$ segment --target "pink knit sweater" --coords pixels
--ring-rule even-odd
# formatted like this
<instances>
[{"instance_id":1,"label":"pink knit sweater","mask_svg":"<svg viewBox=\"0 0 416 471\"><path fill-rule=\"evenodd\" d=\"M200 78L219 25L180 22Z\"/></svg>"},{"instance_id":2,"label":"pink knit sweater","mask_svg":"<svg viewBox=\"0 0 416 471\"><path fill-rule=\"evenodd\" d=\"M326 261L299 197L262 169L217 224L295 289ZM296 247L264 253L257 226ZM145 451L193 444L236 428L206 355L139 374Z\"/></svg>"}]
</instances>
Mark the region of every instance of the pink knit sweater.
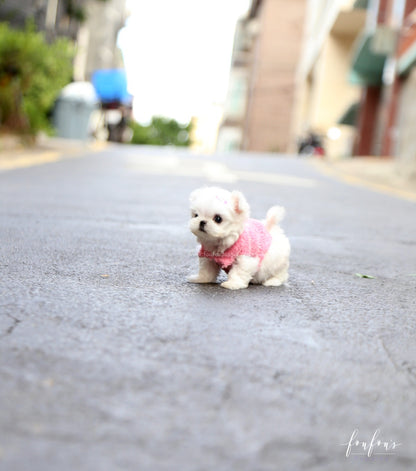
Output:
<instances>
[{"instance_id":1,"label":"pink knit sweater","mask_svg":"<svg viewBox=\"0 0 416 471\"><path fill-rule=\"evenodd\" d=\"M223 269L228 272L238 256L244 255L252 257L259 257L259 265L260 265L271 244L272 237L260 221L253 219L248 219L242 233L235 243L221 254L217 255L207 250L202 245L198 256L214 260Z\"/></svg>"}]
</instances>

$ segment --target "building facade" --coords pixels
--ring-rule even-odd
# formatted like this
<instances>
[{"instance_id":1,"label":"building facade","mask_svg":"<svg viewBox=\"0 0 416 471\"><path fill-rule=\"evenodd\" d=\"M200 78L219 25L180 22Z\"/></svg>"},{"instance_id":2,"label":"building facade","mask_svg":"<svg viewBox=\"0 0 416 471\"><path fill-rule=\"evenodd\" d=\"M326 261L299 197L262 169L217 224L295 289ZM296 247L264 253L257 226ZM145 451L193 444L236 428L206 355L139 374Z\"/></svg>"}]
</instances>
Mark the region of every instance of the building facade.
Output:
<instances>
[{"instance_id":1,"label":"building facade","mask_svg":"<svg viewBox=\"0 0 416 471\"><path fill-rule=\"evenodd\" d=\"M361 87L361 100L356 124L357 136L354 151L355 155L374 155L396 158L399 171L408 178L416 178L416 137L414 123L415 116L416 84L416 0L368 0L365 4L367 15L366 27L363 32L361 41L356 47L351 69L353 73L357 73Z\"/></svg>"},{"instance_id":2,"label":"building facade","mask_svg":"<svg viewBox=\"0 0 416 471\"><path fill-rule=\"evenodd\" d=\"M371 155L378 156L395 157L402 172L408 176L416 176L416 133L414 133L416 89L416 0L309 0L304 43L297 79L297 95L292 134L298 135L311 130L318 132L324 137L327 154L332 157Z\"/></svg>"},{"instance_id":3,"label":"building facade","mask_svg":"<svg viewBox=\"0 0 416 471\"><path fill-rule=\"evenodd\" d=\"M258 22L255 15L251 14L237 21L234 39L231 64L227 94L224 106L223 118L219 128L217 142L217 149L221 151L243 150L243 143L245 120L247 108L248 90L252 60L252 53L254 46L255 38L257 34Z\"/></svg>"},{"instance_id":4,"label":"building facade","mask_svg":"<svg viewBox=\"0 0 416 471\"><path fill-rule=\"evenodd\" d=\"M416 113L416 29L416 1L407 1L405 7L404 16L396 54L397 62L397 69L396 88L397 92L396 103L397 111L395 114L395 121L393 125L393 135L397 138L394 143L395 151L399 162L401 173L416 179L416 137L415 133Z\"/></svg>"},{"instance_id":5,"label":"building facade","mask_svg":"<svg viewBox=\"0 0 416 471\"><path fill-rule=\"evenodd\" d=\"M337 157L351 154L354 144L355 133L354 129L356 109L360 100L361 92L360 86L351 80L350 73L354 52L354 48L365 26L366 20L366 10L356 5L355 0L308 0L302 53L298 68L296 83L296 97L292 125L292 143L311 133L319 135L323 141L326 154L333 157Z\"/></svg>"},{"instance_id":6,"label":"building facade","mask_svg":"<svg viewBox=\"0 0 416 471\"><path fill-rule=\"evenodd\" d=\"M105 69L124 68L122 56L121 52L117 46L117 37L120 30L124 25L127 18L126 0L106 0L105 2L94 0L88 0L85 5L86 17L85 21L81 24L77 34L77 53L74 63L74 76L75 80L90 80L94 70Z\"/></svg>"},{"instance_id":7,"label":"building facade","mask_svg":"<svg viewBox=\"0 0 416 471\"><path fill-rule=\"evenodd\" d=\"M296 69L301 49L306 0L253 0L248 15L239 22L236 31L229 87L223 122L220 128L218 140L218 148L268 152L287 152L291 144L290 139L291 115L294 101Z\"/></svg>"}]
</instances>

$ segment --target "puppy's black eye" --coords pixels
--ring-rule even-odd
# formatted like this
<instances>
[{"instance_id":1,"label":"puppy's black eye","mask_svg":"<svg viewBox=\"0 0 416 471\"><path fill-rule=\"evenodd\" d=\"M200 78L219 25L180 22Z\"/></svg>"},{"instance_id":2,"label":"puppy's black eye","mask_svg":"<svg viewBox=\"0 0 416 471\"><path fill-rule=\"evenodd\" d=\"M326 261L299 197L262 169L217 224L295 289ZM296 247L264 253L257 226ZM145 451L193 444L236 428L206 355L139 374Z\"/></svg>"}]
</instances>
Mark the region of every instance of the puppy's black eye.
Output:
<instances>
[{"instance_id":1,"label":"puppy's black eye","mask_svg":"<svg viewBox=\"0 0 416 471\"><path fill-rule=\"evenodd\" d=\"M195 218L199 216L198 215L197 213L193 213L193 217Z\"/></svg>"},{"instance_id":2,"label":"puppy's black eye","mask_svg":"<svg viewBox=\"0 0 416 471\"><path fill-rule=\"evenodd\" d=\"M222 217L219 215L215 215L213 219L216 223L220 224L222 221Z\"/></svg>"}]
</instances>

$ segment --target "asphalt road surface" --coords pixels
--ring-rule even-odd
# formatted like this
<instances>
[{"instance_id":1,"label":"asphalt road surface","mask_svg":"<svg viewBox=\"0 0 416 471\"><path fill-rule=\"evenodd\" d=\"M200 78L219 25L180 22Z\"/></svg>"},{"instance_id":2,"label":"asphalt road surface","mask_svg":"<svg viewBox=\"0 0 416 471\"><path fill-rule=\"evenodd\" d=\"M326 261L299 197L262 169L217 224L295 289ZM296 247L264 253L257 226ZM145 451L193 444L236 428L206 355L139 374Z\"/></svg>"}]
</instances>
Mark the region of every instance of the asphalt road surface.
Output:
<instances>
[{"instance_id":1,"label":"asphalt road surface","mask_svg":"<svg viewBox=\"0 0 416 471\"><path fill-rule=\"evenodd\" d=\"M106 150L0 173L0 469L6 471L179 471L416 470L416 204L354 186L324 175L306 160L259 155L198 156L170 150L114 146ZM190 285L185 279L197 269L197 244L188 228L188 193L208 183L242 190L250 203L253 217L262 218L271 205L285 205L288 214L282 225L292 244L289 285L277 288L255 286L232 292L217 285Z\"/></svg>"}]
</instances>

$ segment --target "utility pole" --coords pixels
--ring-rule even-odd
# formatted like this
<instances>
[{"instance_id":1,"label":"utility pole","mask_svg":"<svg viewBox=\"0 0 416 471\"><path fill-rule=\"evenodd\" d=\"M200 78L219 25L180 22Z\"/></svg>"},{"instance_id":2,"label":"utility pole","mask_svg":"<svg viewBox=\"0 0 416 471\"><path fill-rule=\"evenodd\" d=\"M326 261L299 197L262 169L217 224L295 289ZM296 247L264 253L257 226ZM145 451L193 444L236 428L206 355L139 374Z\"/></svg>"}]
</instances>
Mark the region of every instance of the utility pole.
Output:
<instances>
[{"instance_id":1,"label":"utility pole","mask_svg":"<svg viewBox=\"0 0 416 471\"><path fill-rule=\"evenodd\" d=\"M57 11L58 7L58 1L60 0L48 0L46 13L45 20L45 28L49 36L52 37L54 34L56 26Z\"/></svg>"}]
</instances>

